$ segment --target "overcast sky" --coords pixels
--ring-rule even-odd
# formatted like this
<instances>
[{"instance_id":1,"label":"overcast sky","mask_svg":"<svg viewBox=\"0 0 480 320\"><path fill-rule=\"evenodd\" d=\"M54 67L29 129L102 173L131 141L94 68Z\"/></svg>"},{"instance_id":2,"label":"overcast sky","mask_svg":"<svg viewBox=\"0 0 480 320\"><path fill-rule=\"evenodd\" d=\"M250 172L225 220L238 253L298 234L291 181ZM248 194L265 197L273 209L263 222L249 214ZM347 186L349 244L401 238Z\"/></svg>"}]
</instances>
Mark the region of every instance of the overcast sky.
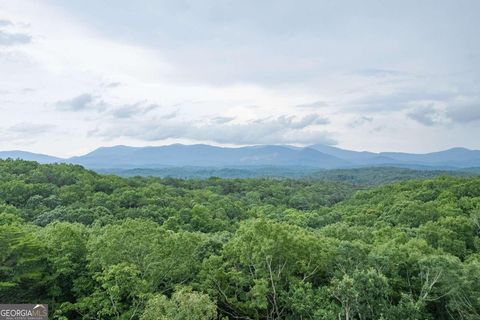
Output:
<instances>
[{"instance_id":1,"label":"overcast sky","mask_svg":"<svg viewBox=\"0 0 480 320\"><path fill-rule=\"evenodd\" d=\"M358 150L428 152L459 146L480 150L480 0L351 1L331 0L214 1L102 0L0 0L0 150L19 149L61 156L79 155L98 147L121 144L138 146L177 143L205 143L229 146L257 144L284 144L305 145L320 143Z\"/></svg>"}]
</instances>

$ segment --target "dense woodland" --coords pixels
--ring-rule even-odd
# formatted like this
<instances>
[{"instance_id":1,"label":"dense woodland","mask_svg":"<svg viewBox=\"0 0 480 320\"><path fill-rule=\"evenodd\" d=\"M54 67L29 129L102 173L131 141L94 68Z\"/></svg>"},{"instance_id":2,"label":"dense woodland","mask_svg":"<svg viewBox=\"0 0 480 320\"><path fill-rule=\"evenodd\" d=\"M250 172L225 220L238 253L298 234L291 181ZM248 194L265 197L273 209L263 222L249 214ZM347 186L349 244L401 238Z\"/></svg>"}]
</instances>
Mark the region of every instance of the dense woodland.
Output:
<instances>
[{"instance_id":1,"label":"dense woodland","mask_svg":"<svg viewBox=\"0 0 480 320\"><path fill-rule=\"evenodd\" d=\"M224 319L401 319L405 320L446 319L480 320L480 177L442 177L424 180L412 180L371 188L314 179L189 179L132 177L128 178L98 174L74 165L45 165L19 160L0 161L0 302L5 303L48 303L53 319L139 319L143 320Z\"/></svg>"}]
</instances>

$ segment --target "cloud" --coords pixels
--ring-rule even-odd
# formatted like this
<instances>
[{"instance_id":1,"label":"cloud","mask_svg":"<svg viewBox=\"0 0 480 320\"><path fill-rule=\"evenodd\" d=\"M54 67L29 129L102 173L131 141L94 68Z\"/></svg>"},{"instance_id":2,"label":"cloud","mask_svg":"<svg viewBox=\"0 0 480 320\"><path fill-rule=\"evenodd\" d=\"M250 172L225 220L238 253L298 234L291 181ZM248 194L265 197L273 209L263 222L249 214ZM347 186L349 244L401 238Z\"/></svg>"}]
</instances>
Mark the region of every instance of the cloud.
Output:
<instances>
[{"instance_id":1,"label":"cloud","mask_svg":"<svg viewBox=\"0 0 480 320\"><path fill-rule=\"evenodd\" d=\"M212 141L218 143L242 145L251 144L282 144L286 143L299 144L311 144L316 143L335 144L336 142L331 133L324 130L319 130L317 126L325 124L327 120L315 114L300 117L283 115L276 118L259 119L242 123L236 123L212 121L208 123L191 121L168 121L152 119L148 121L141 121L137 123L118 124L103 130L92 131L91 134L110 139L121 137L127 137L147 141L159 141L169 139L188 139L198 141Z\"/></svg>"},{"instance_id":2,"label":"cloud","mask_svg":"<svg viewBox=\"0 0 480 320\"><path fill-rule=\"evenodd\" d=\"M369 68L364 68L366 69L361 69L354 72L352 74L357 75L365 77L370 77L381 78L406 75L404 74L407 74L401 71L385 69Z\"/></svg>"},{"instance_id":3,"label":"cloud","mask_svg":"<svg viewBox=\"0 0 480 320\"><path fill-rule=\"evenodd\" d=\"M116 119L129 119L135 116L144 115L160 107L159 105L154 103L148 104L146 100L128 104L118 105L106 102L102 97L88 93L84 93L69 99L58 101L55 104L58 110L65 111L80 112L78 111L93 110L99 112L105 112L104 114Z\"/></svg>"},{"instance_id":4,"label":"cloud","mask_svg":"<svg viewBox=\"0 0 480 320\"><path fill-rule=\"evenodd\" d=\"M163 119L167 119L167 120L176 118L178 115L180 111L178 109L170 113L166 114L160 117Z\"/></svg>"},{"instance_id":5,"label":"cloud","mask_svg":"<svg viewBox=\"0 0 480 320\"><path fill-rule=\"evenodd\" d=\"M116 118L129 118L138 113L138 105L136 104L133 105L126 105L115 109L111 111L111 115L115 117Z\"/></svg>"},{"instance_id":6,"label":"cloud","mask_svg":"<svg viewBox=\"0 0 480 320\"><path fill-rule=\"evenodd\" d=\"M59 110L68 111L80 111L88 109L95 109L98 105L96 101L96 97L88 93L84 93L70 99L60 101L56 102L56 105Z\"/></svg>"},{"instance_id":7,"label":"cloud","mask_svg":"<svg viewBox=\"0 0 480 320\"><path fill-rule=\"evenodd\" d=\"M260 4L256 2L242 1L227 4L212 0L202 1L202 4L190 1L176 3L169 1L151 1L149 6L141 8L130 2L121 0L117 6L105 6L93 1L76 1L62 5L65 10L80 16L86 21L119 38L134 41L157 48L173 66L173 76L180 80L205 82L223 85L227 83L253 83L267 86L282 83L291 86L308 82L315 87L317 81L337 72L342 74L354 69L368 77L382 77L396 73L405 68L434 70L438 67L454 68L465 61L460 59L465 52L474 52L478 47L477 37L479 4L471 0L464 6L459 6L451 1L442 1L433 13L428 2L420 4L413 0L402 1L387 5L371 0L363 2L341 1L334 5L328 1L305 0L298 4L291 1L264 1ZM133 23L127 30L123 23L126 16ZM439 31L443 32L441 38L428 36ZM371 68L373 60L376 68ZM418 70L407 70L412 73ZM471 19L464 18L471 15Z\"/></svg>"},{"instance_id":8,"label":"cloud","mask_svg":"<svg viewBox=\"0 0 480 320\"><path fill-rule=\"evenodd\" d=\"M355 128L363 125L367 123L371 123L373 121L373 117L365 116L361 116L350 123L349 125L351 128Z\"/></svg>"},{"instance_id":9,"label":"cloud","mask_svg":"<svg viewBox=\"0 0 480 320\"><path fill-rule=\"evenodd\" d=\"M113 117L118 118L130 118L137 115L144 115L149 112L160 107L156 104L151 104L145 105L145 103L143 102L139 102L137 103L124 105L119 107L114 107L114 109L112 109L110 113Z\"/></svg>"},{"instance_id":10,"label":"cloud","mask_svg":"<svg viewBox=\"0 0 480 320\"><path fill-rule=\"evenodd\" d=\"M223 124L228 123L236 119L236 117L216 117L212 119L212 121L219 124Z\"/></svg>"},{"instance_id":11,"label":"cloud","mask_svg":"<svg viewBox=\"0 0 480 320\"><path fill-rule=\"evenodd\" d=\"M123 84L120 82L112 82L105 84L106 87L111 88L115 88L120 86Z\"/></svg>"},{"instance_id":12,"label":"cloud","mask_svg":"<svg viewBox=\"0 0 480 320\"><path fill-rule=\"evenodd\" d=\"M115 88L120 86L123 84L120 82L109 82L111 83L107 83L103 84L104 87L111 88Z\"/></svg>"},{"instance_id":13,"label":"cloud","mask_svg":"<svg viewBox=\"0 0 480 320\"><path fill-rule=\"evenodd\" d=\"M12 143L12 147L16 149L18 148L17 146L24 144L29 145L33 144L45 138L44 136L49 134L53 132L57 129L57 126L52 124L23 122L10 126L3 129L0 126L0 143Z\"/></svg>"},{"instance_id":14,"label":"cloud","mask_svg":"<svg viewBox=\"0 0 480 320\"><path fill-rule=\"evenodd\" d=\"M296 116L281 116L277 118L277 121L284 126L291 129L302 129L309 126L314 125L324 125L329 123L329 120L317 114L310 114L298 119Z\"/></svg>"},{"instance_id":15,"label":"cloud","mask_svg":"<svg viewBox=\"0 0 480 320\"><path fill-rule=\"evenodd\" d=\"M13 25L13 23L11 21L3 19L0 19L0 27L9 26Z\"/></svg>"},{"instance_id":16,"label":"cloud","mask_svg":"<svg viewBox=\"0 0 480 320\"><path fill-rule=\"evenodd\" d=\"M296 105L297 108L311 108L313 109L327 107L328 105L328 103L324 101L314 101L314 102L302 104Z\"/></svg>"},{"instance_id":17,"label":"cloud","mask_svg":"<svg viewBox=\"0 0 480 320\"><path fill-rule=\"evenodd\" d=\"M51 130L55 128L55 126L50 124L39 124L23 122L24 123L19 123L10 127L8 130L9 132L22 136L26 136L39 135L50 132Z\"/></svg>"},{"instance_id":18,"label":"cloud","mask_svg":"<svg viewBox=\"0 0 480 320\"><path fill-rule=\"evenodd\" d=\"M20 44L25 44L31 42L32 38L30 35L21 33L10 33L0 30L0 45L6 46L10 46Z\"/></svg>"},{"instance_id":19,"label":"cloud","mask_svg":"<svg viewBox=\"0 0 480 320\"><path fill-rule=\"evenodd\" d=\"M462 123L468 123L478 121L480 120L480 99L469 99L469 101L465 101L458 103L453 103L448 106L446 114L449 119L455 122Z\"/></svg>"},{"instance_id":20,"label":"cloud","mask_svg":"<svg viewBox=\"0 0 480 320\"><path fill-rule=\"evenodd\" d=\"M423 104L426 102L441 102L448 101L456 97L457 94L448 90L426 90L410 89L403 88L405 89L396 90L387 94L374 94L362 97L356 100L349 106L347 108L353 111L382 112L389 112L403 110L411 107L416 104Z\"/></svg>"},{"instance_id":21,"label":"cloud","mask_svg":"<svg viewBox=\"0 0 480 320\"><path fill-rule=\"evenodd\" d=\"M431 105L426 105L428 106L421 106L416 108L408 113L407 112L407 117L416 121L426 126L432 126L437 122L436 117L437 119L437 112L435 108Z\"/></svg>"}]
</instances>

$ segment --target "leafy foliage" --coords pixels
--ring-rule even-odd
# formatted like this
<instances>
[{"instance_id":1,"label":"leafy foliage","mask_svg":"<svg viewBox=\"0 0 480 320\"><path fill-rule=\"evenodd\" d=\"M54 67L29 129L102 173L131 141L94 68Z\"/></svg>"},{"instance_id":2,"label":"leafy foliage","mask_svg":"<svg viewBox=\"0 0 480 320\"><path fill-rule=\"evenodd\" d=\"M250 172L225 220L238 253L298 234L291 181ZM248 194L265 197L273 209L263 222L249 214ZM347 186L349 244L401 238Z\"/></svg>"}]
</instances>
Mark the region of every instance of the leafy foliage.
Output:
<instances>
[{"instance_id":1,"label":"leafy foliage","mask_svg":"<svg viewBox=\"0 0 480 320\"><path fill-rule=\"evenodd\" d=\"M169 178L124 178L98 174L73 165L41 165L33 162L8 160L0 162L0 298L3 303L48 302L54 319L292 319L408 319L480 319L480 177L439 177L429 180L412 180L371 189L357 189L342 183L313 180L245 179L228 179L184 180Z\"/></svg>"}]
</instances>

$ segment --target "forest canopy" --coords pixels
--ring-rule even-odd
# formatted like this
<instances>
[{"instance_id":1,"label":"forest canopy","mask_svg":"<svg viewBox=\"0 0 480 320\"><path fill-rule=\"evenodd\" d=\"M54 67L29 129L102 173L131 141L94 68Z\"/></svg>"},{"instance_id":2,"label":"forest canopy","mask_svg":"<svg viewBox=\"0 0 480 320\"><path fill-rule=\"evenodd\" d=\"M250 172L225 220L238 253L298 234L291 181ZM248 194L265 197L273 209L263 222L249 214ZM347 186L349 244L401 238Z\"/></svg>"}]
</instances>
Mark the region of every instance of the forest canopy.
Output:
<instances>
[{"instance_id":1,"label":"forest canopy","mask_svg":"<svg viewBox=\"0 0 480 320\"><path fill-rule=\"evenodd\" d=\"M410 180L372 188L362 188L345 183L311 179L184 179L102 175L75 165L59 164L41 165L34 162L15 160L0 160L0 302L5 303L48 303L53 319L273 319L468 319L480 319L480 178L443 176L424 180Z\"/></svg>"}]
</instances>

